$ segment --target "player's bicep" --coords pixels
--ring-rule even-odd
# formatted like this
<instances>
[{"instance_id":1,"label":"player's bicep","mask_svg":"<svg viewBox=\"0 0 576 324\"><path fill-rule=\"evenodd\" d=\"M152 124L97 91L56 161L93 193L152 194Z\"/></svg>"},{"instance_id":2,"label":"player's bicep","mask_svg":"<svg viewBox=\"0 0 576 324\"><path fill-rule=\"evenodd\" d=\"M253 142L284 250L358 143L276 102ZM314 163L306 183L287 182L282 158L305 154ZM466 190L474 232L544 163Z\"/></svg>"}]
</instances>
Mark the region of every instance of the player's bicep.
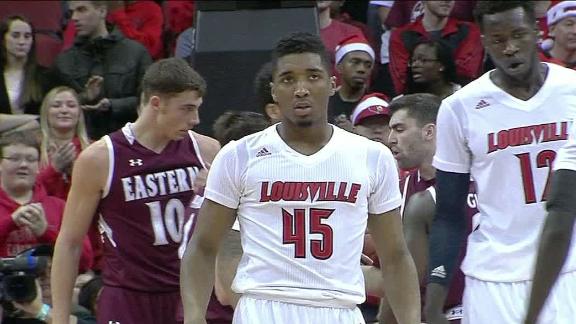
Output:
<instances>
[{"instance_id":1,"label":"player's bicep","mask_svg":"<svg viewBox=\"0 0 576 324\"><path fill-rule=\"evenodd\" d=\"M108 169L108 160L106 147L102 147L101 143L96 143L81 154L75 162L72 175L72 185L67 199L61 228L60 235L67 238L81 243L91 224L101 198L103 189L107 179Z\"/></svg>"},{"instance_id":2,"label":"player's bicep","mask_svg":"<svg viewBox=\"0 0 576 324\"><path fill-rule=\"evenodd\" d=\"M198 215L197 222L192 237L191 244L193 244L200 248L210 250L215 254L217 251L225 235L231 228L236 217L236 209L232 209L208 199L204 199L204 201Z\"/></svg>"},{"instance_id":3,"label":"player's bicep","mask_svg":"<svg viewBox=\"0 0 576 324\"><path fill-rule=\"evenodd\" d=\"M405 256L408 252L402 228L402 222L398 208L392 210L379 214L370 214L368 218L368 228L371 234L379 257L383 266L394 262L398 259Z\"/></svg>"}]
</instances>

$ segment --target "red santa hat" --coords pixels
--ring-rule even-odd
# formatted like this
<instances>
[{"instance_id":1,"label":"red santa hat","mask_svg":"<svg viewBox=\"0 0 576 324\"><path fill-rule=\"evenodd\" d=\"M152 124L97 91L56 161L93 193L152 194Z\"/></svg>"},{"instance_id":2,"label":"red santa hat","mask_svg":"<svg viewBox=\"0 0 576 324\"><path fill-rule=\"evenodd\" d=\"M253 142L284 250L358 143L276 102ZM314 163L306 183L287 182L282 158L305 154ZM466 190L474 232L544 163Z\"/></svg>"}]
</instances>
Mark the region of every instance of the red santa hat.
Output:
<instances>
[{"instance_id":1,"label":"red santa hat","mask_svg":"<svg viewBox=\"0 0 576 324\"><path fill-rule=\"evenodd\" d=\"M363 37L359 35L354 35L347 38L340 42L335 51L335 61L337 65L347 53L354 51L363 51L369 54L373 61L375 58L375 52L368 43L368 41Z\"/></svg>"},{"instance_id":2,"label":"red santa hat","mask_svg":"<svg viewBox=\"0 0 576 324\"><path fill-rule=\"evenodd\" d=\"M390 113L388 99L386 95L379 93L373 93L367 95L363 97L354 110L351 117L352 122L354 126L358 125L364 120L369 117L380 116L385 117L389 117Z\"/></svg>"},{"instance_id":3,"label":"red santa hat","mask_svg":"<svg viewBox=\"0 0 576 324\"><path fill-rule=\"evenodd\" d=\"M576 1L562 1L550 7L547 13L547 22L548 26L552 26L561 20L568 17L576 17Z\"/></svg>"}]
</instances>

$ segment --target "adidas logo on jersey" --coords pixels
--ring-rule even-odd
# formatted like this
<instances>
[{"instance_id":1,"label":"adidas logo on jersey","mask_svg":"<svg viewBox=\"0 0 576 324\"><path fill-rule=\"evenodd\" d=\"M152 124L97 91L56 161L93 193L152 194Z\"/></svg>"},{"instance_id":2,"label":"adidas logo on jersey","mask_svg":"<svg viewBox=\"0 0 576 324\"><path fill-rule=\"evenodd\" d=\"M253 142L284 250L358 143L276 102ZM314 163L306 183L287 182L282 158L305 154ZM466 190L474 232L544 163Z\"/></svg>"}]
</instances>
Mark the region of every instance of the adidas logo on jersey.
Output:
<instances>
[{"instance_id":1,"label":"adidas logo on jersey","mask_svg":"<svg viewBox=\"0 0 576 324\"><path fill-rule=\"evenodd\" d=\"M487 107L491 105L490 104L484 100L483 99L479 101L475 107L475 109L482 109Z\"/></svg>"},{"instance_id":2,"label":"adidas logo on jersey","mask_svg":"<svg viewBox=\"0 0 576 324\"><path fill-rule=\"evenodd\" d=\"M261 149L256 155L256 157L260 157L264 156L271 155L271 154L265 147Z\"/></svg>"},{"instance_id":3,"label":"adidas logo on jersey","mask_svg":"<svg viewBox=\"0 0 576 324\"><path fill-rule=\"evenodd\" d=\"M432 276L433 276L441 278L446 278L447 274L444 266L442 265L432 270L431 275Z\"/></svg>"}]
</instances>

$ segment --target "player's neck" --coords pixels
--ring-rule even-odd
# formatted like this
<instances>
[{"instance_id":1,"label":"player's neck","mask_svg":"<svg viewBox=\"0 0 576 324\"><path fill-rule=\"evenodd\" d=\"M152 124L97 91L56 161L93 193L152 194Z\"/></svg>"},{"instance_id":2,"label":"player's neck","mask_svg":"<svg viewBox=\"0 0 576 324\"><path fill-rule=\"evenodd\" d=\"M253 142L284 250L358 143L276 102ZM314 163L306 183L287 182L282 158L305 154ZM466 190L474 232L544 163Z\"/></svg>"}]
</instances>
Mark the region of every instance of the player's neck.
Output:
<instances>
[{"instance_id":1,"label":"player's neck","mask_svg":"<svg viewBox=\"0 0 576 324\"><path fill-rule=\"evenodd\" d=\"M550 53L552 57L561 61L564 63L572 63L576 62L576 50L571 51L559 46L554 46L550 51Z\"/></svg>"},{"instance_id":2,"label":"player's neck","mask_svg":"<svg viewBox=\"0 0 576 324\"><path fill-rule=\"evenodd\" d=\"M420 177L421 178L427 181L435 178L436 174L436 170L432 165L431 161L422 164L418 169Z\"/></svg>"},{"instance_id":3,"label":"player's neck","mask_svg":"<svg viewBox=\"0 0 576 324\"><path fill-rule=\"evenodd\" d=\"M508 76L500 70L498 69L490 75L492 82L504 91L517 98L523 100L527 100L533 97L540 89L543 85L548 71L548 66L542 63L536 58L537 62L533 63L535 67L529 73L527 77L521 78L512 78Z\"/></svg>"},{"instance_id":4,"label":"player's neck","mask_svg":"<svg viewBox=\"0 0 576 324\"><path fill-rule=\"evenodd\" d=\"M139 144L154 152L159 153L163 150L170 141L170 139L164 136L158 132L158 127L155 127L144 118L139 118L138 120L129 126L134 136Z\"/></svg>"},{"instance_id":5,"label":"player's neck","mask_svg":"<svg viewBox=\"0 0 576 324\"><path fill-rule=\"evenodd\" d=\"M298 152L305 155L311 155L315 153L325 146L330 140L333 134L333 127L325 121L322 125L313 125L309 127L298 127L293 125L289 125L287 122L283 122L276 126L277 131L282 140L293 149Z\"/></svg>"}]
</instances>

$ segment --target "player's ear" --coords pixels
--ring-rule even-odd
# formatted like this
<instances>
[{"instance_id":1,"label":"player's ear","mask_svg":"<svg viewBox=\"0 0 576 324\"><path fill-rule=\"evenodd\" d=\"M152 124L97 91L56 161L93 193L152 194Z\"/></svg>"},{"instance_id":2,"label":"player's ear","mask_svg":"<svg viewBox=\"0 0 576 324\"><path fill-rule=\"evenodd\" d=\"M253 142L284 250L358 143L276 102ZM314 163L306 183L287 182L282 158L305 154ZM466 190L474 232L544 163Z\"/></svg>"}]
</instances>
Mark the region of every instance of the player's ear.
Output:
<instances>
[{"instance_id":1,"label":"player's ear","mask_svg":"<svg viewBox=\"0 0 576 324\"><path fill-rule=\"evenodd\" d=\"M271 91L271 95L274 102L276 103L278 102L277 99L275 92L275 86L273 82L270 82L269 84Z\"/></svg>"},{"instance_id":2,"label":"player's ear","mask_svg":"<svg viewBox=\"0 0 576 324\"><path fill-rule=\"evenodd\" d=\"M435 141L436 133L436 125L432 123L429 123L424 126L422 130L423 136L426 140L433 141Z\"/></svg>"},{"instance_id":3,"label":"player's ear","mask_svg":"<svg viewBox=\"0 0 576 324\"><path fill-rule=\"evenodd\" d=\"M151 96L150 97L148 101L149 106L154 110L159 110L161 106L161 98L158 96L153 96L155 95Z\"/></svg>"}]
</instances>

